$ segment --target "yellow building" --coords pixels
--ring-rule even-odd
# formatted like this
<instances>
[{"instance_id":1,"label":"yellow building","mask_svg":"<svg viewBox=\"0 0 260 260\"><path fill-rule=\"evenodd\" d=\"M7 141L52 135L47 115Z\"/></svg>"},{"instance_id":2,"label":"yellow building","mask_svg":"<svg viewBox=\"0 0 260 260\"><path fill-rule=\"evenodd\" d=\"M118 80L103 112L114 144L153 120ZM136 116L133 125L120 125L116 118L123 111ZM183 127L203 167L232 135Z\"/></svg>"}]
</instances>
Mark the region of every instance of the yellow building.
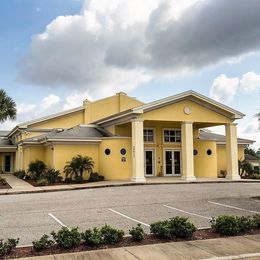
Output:
<instances>
[{"instance_id":1,"label":"yellow building","mask_svg":"<svg viewBox=\"0 0 260 260\"><path fill-rule=\"evenodd\" d=\"M160 176L178 176L186 180L193 180L197 177L217 177L220 173L225 171L228 179L238 179L238 159L244 159L244 147L254 141L237 138L237 133L235 120L243 118L244 114L193 91L188 91L183 93L145 104L137 99L128 96L124 93L119 93L113 96L92 102L85 100L82 106L63 112L17 125L14 129L8 132L0 132L0 159L2 172L12 172L18 170L27 170L29 163L37 159L44 161L48 167L63 171L65 163L77 154L91 156L95 163L94 170L105 176L106 180L123 180L130 179L137 182L144 182L147 177ZM208 132L205 128L220 125L225 125L226 135L222 136Z\"/></svg>"}]
</instances>

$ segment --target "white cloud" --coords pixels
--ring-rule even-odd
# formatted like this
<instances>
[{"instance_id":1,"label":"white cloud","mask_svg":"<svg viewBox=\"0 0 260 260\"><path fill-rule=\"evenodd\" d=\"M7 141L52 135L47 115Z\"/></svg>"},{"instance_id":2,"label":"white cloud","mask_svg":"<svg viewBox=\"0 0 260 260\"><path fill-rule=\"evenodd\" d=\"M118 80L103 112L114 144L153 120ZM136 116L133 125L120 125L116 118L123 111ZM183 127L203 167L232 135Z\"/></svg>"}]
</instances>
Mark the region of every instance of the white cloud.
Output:
<instances>
[{"instance_id":1,"label":"white cloud","mask_svg":"<svg viewBox=\"0 0 260 260\"><path fill-rule=\"evenodd\" d=\"M35 109L36 105L29 104L19 103L17 105L17 115L19 116L20 114L29 113L33 111Z\"/></svg>"},{"instance_id":2,"label":"white cloud","mask_svg":"<svg viewBox=\"0 0 260 260\"><path fill-rule=\"evenodd\" d=\"M77 107L82 105L83 101L87 99L87 100L91 101L92 99L92 97L87 93L89 92L84 92L84 93L77 91L74 92L65 98L65 102L63 106L63 110L66 110Z\"/></svg>"},{"instance_id":3,"label":"white cloud","mask_svg":"<svg viewBox=\"0 0 260 260\"><path fill-rule=\"evenodd\" d=\"M225 74L221 74L221 75L214 79L213 83L210 90L210 97L218 101L225 103L231 102L233 100L237 90L239 82L239 80L237 77L233 78L228 78Z\"/></svg>"},{"instance_id":4,"label":"white cloud","mask_svg":"<svg viewBox=\"0 0 260 260\"><path fill-rule=\"evenodd\" d=\"M255 73L256 72L251 71L246 73L241 77L240 84L241 90L246 92L249 93L255 92L260 90L260 75Z\"/></svg>"},{"instance_id":5,"label":"white cloud","mask_svg":"<svg viewBox=\"0 0 260 260\"><path fill-rule=\"evenodd\" d=\"M198 0L130 0L87 0L78 15L60 16L53 20L42 33L33 37L30 49L25 59L21 62L19 78L26 82L43 86L66 86L74 89L87 91L100 95L104 95L118 90L129 91L146 82L155 78L171 75L179 75L184 71L193 71L214 64L223 60L230 60L259 50L260 46L260 0L254 0L247 1L241 0L210 0L206 1Z\"/></svg>"},{"instance_id":6,"label":"white cloud","mask_svg":"<svg viewBox=\"0 0 260 260\"><path fill-rule=\"evenodd\" d=\"M50 94L50 95L44 98L43 99L41 103L41 108L42 106L43 110L45 110L49 108L54 105L55 105L60 102L60 97L53 94Z\"/></svg>"}]
</instances>

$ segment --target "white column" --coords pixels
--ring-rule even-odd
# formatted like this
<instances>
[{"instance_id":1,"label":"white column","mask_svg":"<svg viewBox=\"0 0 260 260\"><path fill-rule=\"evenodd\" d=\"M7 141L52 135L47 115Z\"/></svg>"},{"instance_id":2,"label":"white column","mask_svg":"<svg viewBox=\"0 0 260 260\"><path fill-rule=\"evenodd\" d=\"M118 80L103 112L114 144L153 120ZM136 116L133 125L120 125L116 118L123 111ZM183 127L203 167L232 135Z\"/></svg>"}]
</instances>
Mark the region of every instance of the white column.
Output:
<instances>
[{"instance_id":1,"label":"white column","mask_svg":"<svg viewBox=\"0 0 260 260\"><path fill-rule=\"evenodd\" d=\"M131 180L135 182L145 182L144 171L144 152L143 131L143 120L137 119L133 119L131 125L132 123L132 178Z\"/></svg>"},{"instance_id":2,"label":"white column","mask_svg":"<svg viewBox=\"0 0 260 260\"><path fill-rule=\"evenodd\" d=\"M181 130L182 150L182 178L189 181L190 180L196 180L196 178L194 175L194 167L193 148L193 123L184 121L181 125Z\"/></svg>"},{"instance_id":3,"label":"white column","mask_svg":"<svg viewBox=\"0 0 260 260\"><path fill-rule=\"evenodd\" d=\"M227 168L227 174L226 178L234 180L238 180L240 179L238 167L238 153L237 134L237 124L231 123L232 124L227 124L225 125L226 139L226 148Z\"/></svg>"}]
</instances>

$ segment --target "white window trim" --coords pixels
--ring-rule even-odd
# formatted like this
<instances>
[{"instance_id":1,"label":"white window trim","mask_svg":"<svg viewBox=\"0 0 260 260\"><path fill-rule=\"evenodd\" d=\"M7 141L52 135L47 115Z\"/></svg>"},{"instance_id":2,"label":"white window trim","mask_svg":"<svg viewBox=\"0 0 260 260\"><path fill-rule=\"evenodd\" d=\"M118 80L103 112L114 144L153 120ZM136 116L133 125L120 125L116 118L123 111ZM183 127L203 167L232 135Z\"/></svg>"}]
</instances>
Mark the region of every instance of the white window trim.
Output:
<instances>
[{"instance_id":1,"label":"white window trim","mask_svg":"<svg viewBox=\"0 0 260 260\"><path fill-rule=\"evenodd\" d=\"M163 148L163 176L174 177L178 177L182 176L182 149L174 148ZM179 151L180 153L180 174L173 174L169 175L169 173L167 176L166 171L166 155L165 157L166 151L170 151L174 152L175 151Z\"/></svg>"},{"instance_id":2,"label":"white window trim","mask_svg":"<svg viewBox=\"0 0 260 260\"><path fill-rule=\"evenodd\" d=\"M152 130L153 132L153 142L144 141L144 144L156 144L156 128L154 127L144 127L144 130ZM144 136L143 137L144 139Z\"/></svg>"},{"instance_id":3,"label":"white window trim","mask_svg":"<svg viewBox=\"0 0 260 260\"><path fill-rule=\"evenodd\" d=\"M153 153L153 174L151 175L146 175L146 170L144 169L145 177L154 177L156 174L156 168L157 170L156 166L157 168L156 163L156 157L157 159L156 154L156 148L154 147L148 147L150 148L145 148L144 151L144 160L145 158L145 152L148 151L152 151ZM144 168L145 168L145 162L144 164Z\"/></svg>"},{"instance_id":4,"label":"white window trim","mask_svg":"<svg viewBox=\"0 0 260 260\"><path fill-rule=\"evenodd\" d=\"M176 131L177 130L181 132L181 128L163 128L162 131L162 138L163 144L181 144L181 142L165 142L164 135L164 131L167 130L175 130ZM181 136L181 141L182 139L182 134Z\"/></svg>"}]
</instances>

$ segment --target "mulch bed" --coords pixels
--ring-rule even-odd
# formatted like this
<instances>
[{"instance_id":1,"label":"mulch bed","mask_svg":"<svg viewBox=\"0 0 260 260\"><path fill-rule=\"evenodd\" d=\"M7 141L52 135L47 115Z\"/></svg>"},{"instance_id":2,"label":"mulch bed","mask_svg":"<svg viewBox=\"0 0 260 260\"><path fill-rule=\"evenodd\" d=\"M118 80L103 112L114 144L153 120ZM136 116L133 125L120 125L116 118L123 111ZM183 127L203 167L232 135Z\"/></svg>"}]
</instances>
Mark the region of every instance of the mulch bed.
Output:
<instances>
[{"instance_id":1,"label":"mulch bed","mask_svg":"<svg viewBox=\"0 0 260 260\"><path fill-rule=\"evenodd\" d=\"M4 185L0 185L0 189L11 189L11 186L8 184Z\"/></svg>"},{"instance_id":2,"label":"mulch bed","mask_svg":"<svg viewBox=\"0 0 260 260\"><path fill-rule=\"evenodd\" d=\"M168 240L159 239L152 235L146 235L145 239L139 242L133 241L131 237L125 237L122 242L114 245L109 245L101 246L97 248L90 247L83 244L75 248L66 250L59 248L56 244L49 249L45 250L41 252L36 252L30 247L26 247L16 248L12 253L5 257L0 259L6 259L26 257L39 256L56 254L69 253L84 251L90 251L98 249L103 249L123 247L136 246L164 243L171 242L190 241L195 240L200 240L218 238L229 237L227 236L221 235L217 233L211 229L206 229L202 230L198 230L193 234L192 238L186 240L182 239ZM246 235L260 234L260 230L256 229L246 233ZM240 235L245 235L244 233Z\"/></svg>"},{"instance_id":3,"label":"mulch bed","mask_svg":"<svg viewBox=\"0 0 260 260\"><path fill-rule=\"evenodd\" d=\"M84 181L80 183L66 183L62 181L63 182L59 182L51 184L45 185L47 186L51 186L62 185L66 185L79 184L90 183L90 182L86 180L82 180ZM33 186L36 187L40 187L40 185L37 185L37 182L32 180L24 180Z\"/></svg>"}]
</instances>

